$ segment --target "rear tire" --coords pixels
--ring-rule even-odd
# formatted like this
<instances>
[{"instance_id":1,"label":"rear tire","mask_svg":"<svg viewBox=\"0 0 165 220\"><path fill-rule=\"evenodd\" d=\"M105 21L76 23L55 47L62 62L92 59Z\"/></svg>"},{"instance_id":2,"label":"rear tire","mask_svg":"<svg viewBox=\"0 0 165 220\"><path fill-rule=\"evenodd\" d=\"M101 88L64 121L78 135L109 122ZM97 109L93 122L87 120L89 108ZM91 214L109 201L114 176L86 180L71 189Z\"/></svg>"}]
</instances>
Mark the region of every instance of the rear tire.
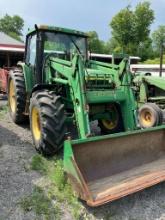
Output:
<instances>
[{"instance_id":1,"label":"rear tire","mask_svg":"<svg viewBox=\"0 0 165 220\"><path fill-rule=\"evenodd\" d=\"M163 112L159 107L159 106L154 103L146 103L151 106L156 110L154 111L157 111L159 115L158 117L160 119L158 121L158 125L164 124L163 123Z\"/></svg>"},{"instance_id":2,"label":"rear tire","mask_svg":"<svg viewBox=\"0 0 165 220\"><path fill-rule=\"evenodd\" d=\"M24 114L26 102L26 93L24 76L21 68L15 68L14 70L10 71L9 75L8 84L8 98L9 112L11 117L13 121L17 124L23 123L27 118Z\"/></svg>"},{"instance_id":3,"label":"rear tire","mask_svg":"<svg viewBox=\"0 0 165 220\"><path fill-rule=\"evenodd\" d=\"M154 103L148 103L144 104L144 105L140 107L138 116L139 118L139 123L141 128L148 128L157 126L163 124L163 113L161 109Z\"/></svg>"},{"instance_id":4,"label":"rear tire","mask_svg":"<svg viewBox=\"0 0 165 220\"><path fill-rule=\"evenodd\" d=\"M38 152L48 156L50 156L54 154L61 148L62 148L65 136L66 130L66 124L65 119L66 119L64 111L64 106L61 102L61 98L60 96L56 96L55 92L51 91L44 90L34 93L31 99L30 106L30 124L33 140L35 147Z\"/></svg>"}]
</instances>

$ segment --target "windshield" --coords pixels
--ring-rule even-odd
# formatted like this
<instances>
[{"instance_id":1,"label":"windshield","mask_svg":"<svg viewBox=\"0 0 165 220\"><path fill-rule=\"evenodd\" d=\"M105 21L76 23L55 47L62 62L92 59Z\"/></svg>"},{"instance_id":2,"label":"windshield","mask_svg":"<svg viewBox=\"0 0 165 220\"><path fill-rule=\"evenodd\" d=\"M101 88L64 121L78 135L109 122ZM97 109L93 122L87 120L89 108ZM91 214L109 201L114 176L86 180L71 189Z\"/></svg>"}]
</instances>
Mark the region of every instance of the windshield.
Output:
<instances>
[{"instance_id":1,"label":"windshield","mask_svg":"<svg viewBox=\"0 0 165 220\"><path fill-rule=\"evenodd\" d=\"M66 34L62 33L49 32L45 32L44 35L44 56L49 55L47 54L52 54L62 59L69 60L71 60L73 56L74 53L76 52L80 53L86 60L87 53L86 46L86 38L84 37L73 35Z\"/></svg>"}]
</instances>

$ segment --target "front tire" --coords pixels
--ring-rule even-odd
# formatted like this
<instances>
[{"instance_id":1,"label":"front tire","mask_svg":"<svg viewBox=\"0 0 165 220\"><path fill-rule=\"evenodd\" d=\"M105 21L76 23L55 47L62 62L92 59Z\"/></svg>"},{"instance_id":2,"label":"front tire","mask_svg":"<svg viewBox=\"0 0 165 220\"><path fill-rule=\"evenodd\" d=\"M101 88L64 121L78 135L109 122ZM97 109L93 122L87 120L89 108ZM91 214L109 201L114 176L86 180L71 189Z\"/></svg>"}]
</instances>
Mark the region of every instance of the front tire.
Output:
<instances>
[{"instance_id":1,"label":"front tire","mask_svg":"<svg viewBox=\"0 0 165 220\"><path fill-rule=\"evenodd\" d=\"M26 119L27 118L24 114L26 102L26 93L24 76L21 68L15 68L14 70L10 71L9 75L8 84L8 98L9 112L11 117L13 121L17 124L23 123Z\"/></svg>"},{"instance_id":2,"label":"front tire","mask_svg":"<svg viewBox=\"0 0 165 220\"><path fill-rule=\"evenodd\" d=\"M32 135L33 140L36 150L41 153L48 156L55 154L63 145L64 140L66 131L66 124L65 119L66 119L64 111L64 106L61 102L61 98L60 96L56 96L55 92L51 91L44 90L36 92L33 96L32 96L30 104L30 124Z\"/></svg>"}]
</instances>

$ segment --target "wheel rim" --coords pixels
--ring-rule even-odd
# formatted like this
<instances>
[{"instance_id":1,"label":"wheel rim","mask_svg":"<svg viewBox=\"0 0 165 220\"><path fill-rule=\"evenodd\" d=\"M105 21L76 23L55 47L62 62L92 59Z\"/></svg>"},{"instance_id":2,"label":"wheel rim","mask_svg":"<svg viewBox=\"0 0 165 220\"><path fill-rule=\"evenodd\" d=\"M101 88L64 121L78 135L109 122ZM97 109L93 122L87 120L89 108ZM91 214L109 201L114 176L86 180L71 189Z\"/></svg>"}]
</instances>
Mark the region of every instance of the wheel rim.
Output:
<instances>
[{"instance_id":1,"label":"wheel rim","mask_svg":"<svg viewBox=\"0 0 165 220\"><path fill-rule=\"evenodd\" d=\"M154 122L154 120L153 116L151 112L147 110L145 110L141 112L140 118L143 126L146 127L152 127Z\"/></svg>"},{"instance_id":2,"label":"wheel rim","mask_svg":"<svg viewBox=\"0 0 165 220\"><path fill-rule=\"evenodd\" d=\"M108 110L111 117L111 120L103 119L102 118L102 122L105 128L109 130L115 129L117 127L119 119L118 111L115 105L109 105Z\"/></svg>"},{"instance_id":3,"label":"wheel rim","mask_svg":"<svg viewBox=\"0 0 165 220\"><path fill-rule=\"evenodd\" d=\"M14 113L16 112L16 100L15 89L13 80L11 78L9 86L9 103L11 111Z\"/></svg>"},{"instance_id":4,"label":"wheel rim","mask_svg":"<svg viewBox=\"0 0 165 220\"><path fill-rule=\"evenodd\" d=\"M35 140L37 141L41 139L41 127L40 123L39 110L35 107L33 107L32 110L32 120L31 118L32 122L32 132Z\"/></svg>"},{"instance_id":5,"label":"wheel rim","mask_svg":"<svg viewBox=\"0 0 165 220\"><path fill-rule=\"evenodd\" d=\"M104 126L105 127L109 130L111 130L115 128L116 128L117 124L117 121L104 120L103 118L102 122Z\"/></svg>"}]
</instances>

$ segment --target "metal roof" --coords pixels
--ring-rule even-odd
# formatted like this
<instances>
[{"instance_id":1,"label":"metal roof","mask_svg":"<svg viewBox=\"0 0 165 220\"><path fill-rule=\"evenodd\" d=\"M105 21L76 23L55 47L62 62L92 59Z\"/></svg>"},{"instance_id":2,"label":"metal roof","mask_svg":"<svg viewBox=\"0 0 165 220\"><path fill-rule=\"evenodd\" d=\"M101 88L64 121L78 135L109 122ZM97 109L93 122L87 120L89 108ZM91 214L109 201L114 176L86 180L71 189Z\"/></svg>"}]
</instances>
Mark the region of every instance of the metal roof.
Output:
<instances>
[{"instance_id":1,"label":"metal roof","mask_svg":"<svg viewBox=\"0 0 165 220\"><path fill-rule=\"evenodd\" d=\"M13 45L17 47L18 46L23 46L24 47L25 46L24 43L23 43L19 41L14 39L3 32L0 32L0 44L7 45L5 46L9 45L9 46Z\"/></svg>"}]
</instances>

